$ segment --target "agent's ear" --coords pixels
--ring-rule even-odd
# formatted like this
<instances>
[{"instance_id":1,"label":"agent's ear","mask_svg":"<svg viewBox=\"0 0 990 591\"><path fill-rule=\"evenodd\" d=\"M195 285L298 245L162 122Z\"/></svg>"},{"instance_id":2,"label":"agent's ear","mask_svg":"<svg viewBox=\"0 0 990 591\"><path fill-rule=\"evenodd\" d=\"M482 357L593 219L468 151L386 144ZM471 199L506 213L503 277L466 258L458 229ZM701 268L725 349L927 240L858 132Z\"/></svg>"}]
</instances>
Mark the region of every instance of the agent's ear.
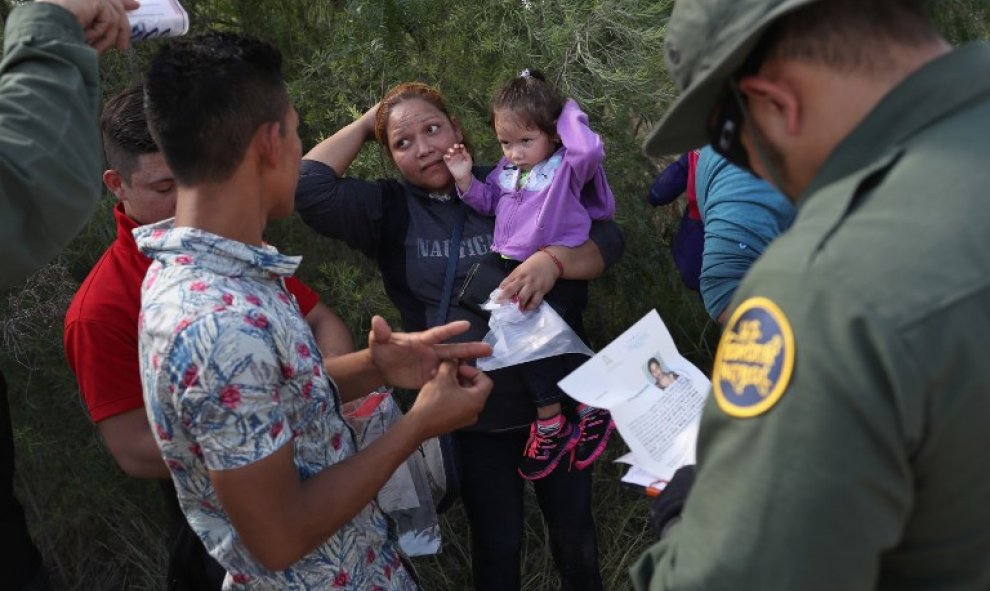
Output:
<instances>
[{"instance_id":1,"label":"agent's ear","mask_svg":"<svg viewBox=\"0 0 990 591\"><path fill-rule=\"evenodd\" d=\"M747 99L747 108L752 116L759 122L764 132L771 135L775 132L790 135L795 135L801 132L802 126L800 97L792 85L785 80L771 78L761 75L754 75L743 78L739 83L739 90Z\"/></svg>"},{"instance_id":2,"label":"agent's ear","mask_svg":"<svg viewBox=\"0 0 990 591\"><path fill-rule=\"evenodd\" d=\"M113 169L108 169L102 174L102 179L109 192L113 194L118 201L124 201L122 186L123 182L123 178L117 170Z\"/></svg>"}]
</instances>

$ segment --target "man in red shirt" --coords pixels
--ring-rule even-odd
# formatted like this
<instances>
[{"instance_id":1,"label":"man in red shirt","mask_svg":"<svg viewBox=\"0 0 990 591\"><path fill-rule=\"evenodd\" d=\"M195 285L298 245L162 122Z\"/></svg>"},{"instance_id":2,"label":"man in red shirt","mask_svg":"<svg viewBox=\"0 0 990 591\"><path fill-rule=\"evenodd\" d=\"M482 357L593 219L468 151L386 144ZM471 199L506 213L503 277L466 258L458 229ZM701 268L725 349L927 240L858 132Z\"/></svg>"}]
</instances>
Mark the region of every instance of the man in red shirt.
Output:
<instances>
[{"instance_id":1,"label":"man in red shirt","mask_svg":"<svg viewBox=\"0 0 990 591\"><path fill-rule=\"evenodd\" d=\"M219 589L225 571L209 557L179 511L168 472L150 429L145 411L139 371L138 340L138 318L140 307L140 287L151 260L139 252L131 232L134 228L173 217L176 203L176 189L172 173L148 132L143 107L143 89L139 85L123 92L106 102L101 119L104 147L109 167L102 176L107 189L120 201L114 209L118 237L98 261L76 293L66 315L64 344L69 365L75 374L88 411L106 445L121 469L131 477L165 479L167 504L172 510L173 539L169 570L168 589ZM354 350L346 325L319 298L316 293L294 277L285 282L314 334L325 358Z\"/></svg>"}]
</instances>

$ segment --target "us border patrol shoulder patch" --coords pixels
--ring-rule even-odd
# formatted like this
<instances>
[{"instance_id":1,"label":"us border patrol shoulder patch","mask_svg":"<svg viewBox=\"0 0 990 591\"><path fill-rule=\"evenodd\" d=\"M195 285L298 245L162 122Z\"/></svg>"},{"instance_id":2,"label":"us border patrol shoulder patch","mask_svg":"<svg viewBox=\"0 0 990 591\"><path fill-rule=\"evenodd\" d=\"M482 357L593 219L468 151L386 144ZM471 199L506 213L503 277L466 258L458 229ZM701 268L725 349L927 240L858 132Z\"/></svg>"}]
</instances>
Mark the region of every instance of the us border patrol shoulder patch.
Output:
<instances>
[{"instance_id":1,"label":"us border patrol shoulder patch","mask_svg":"<svg viewBox=\"0 0 990 591\"><path fill-rule=\"evenodd\" d=\"M746 300L734 311L721 338L715 358L712 383L717 405L728 415L739 418L753 417L764 413L776 404L789 384L793 370L795 355L795 346L793 332L787 318L774 302L764 297L755 297Z\"/></svg>"}]
</instances>

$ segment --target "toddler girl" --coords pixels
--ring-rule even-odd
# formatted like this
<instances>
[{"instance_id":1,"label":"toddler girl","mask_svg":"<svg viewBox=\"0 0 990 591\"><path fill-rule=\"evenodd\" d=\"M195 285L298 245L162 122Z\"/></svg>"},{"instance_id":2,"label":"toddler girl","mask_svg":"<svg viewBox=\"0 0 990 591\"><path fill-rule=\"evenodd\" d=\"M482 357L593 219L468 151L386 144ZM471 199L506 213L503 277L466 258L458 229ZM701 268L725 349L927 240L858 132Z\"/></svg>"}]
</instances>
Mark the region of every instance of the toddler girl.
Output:
<instances>
[{"instance_id":1,"label":"toddler girl","mask_svg":"<svg viewBox=\"0 0 990 591\"><path fill-rule=\"evenodd\" d=\"M602 167L605 152L600 137L589 128L587 117L573 100L564 101L539 72L526 70L495 93L491 121L505 155L482 183L472 175L473 158L462 144L455 144L444 157L463 201L480 213L496 217L492 255L484 261L507 273L531 256L548 256L557 268L557 281L545 299L580 336L583 331L581 315L587 302L587 282L561 279L564 270L560 261L545 247L552 245L576 247L587 241L592 220L610 219L616 206ZM603 452L614 425L608 412L581 404L576 407L576 424L563 416L561 402L567 398L556 383L588 358L581 355L564 355L528 362L520 367L537 409L537 420L533 423L519 469L522 478L539 479L550 473L568 453L573 451L572 465L580 470L587 467Z\"/></svg>"}]
</instances>

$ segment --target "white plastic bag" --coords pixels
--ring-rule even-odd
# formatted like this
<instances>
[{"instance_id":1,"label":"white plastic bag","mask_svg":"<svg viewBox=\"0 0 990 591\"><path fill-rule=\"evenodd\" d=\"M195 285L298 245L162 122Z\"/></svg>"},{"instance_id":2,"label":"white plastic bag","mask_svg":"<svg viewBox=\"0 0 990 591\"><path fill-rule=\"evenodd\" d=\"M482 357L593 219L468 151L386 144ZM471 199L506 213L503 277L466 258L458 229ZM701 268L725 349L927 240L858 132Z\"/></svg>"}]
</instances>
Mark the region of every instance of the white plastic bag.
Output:
<instances>
[{"instance_id":1,"label":"white plastic bag","mask_svg":"<svg viewBox=\"0 0 990 591\"><path fill-rule=\"evenodd\" d=\"M440 451L436 437L425 441L404 463L399 466L379 492L377 497L380 507L396 522L399 538L399 545L408 556L419 556L439 553L441 548L441 534L434 502L434 494L428 464L428 456L439 457ZM383 434L402 414L388 389L382 389L344 405L344 416L355 432L360 447L365 447Z\"/></svg>"},{"instance_id":2,"label":"white plastic bag","mask_svg":"<svg viewBox=\"0 0 990 591\"><path fill-rule=\"evenodd\" d=\"M539 359L571 353L593 356L594 352L587 346L553 308L544 301L536 309L524 312L519 310L518 304L512 301L496 302L502 290L496 289L481 307L491 312L489 322L490 330L483 340L493 347L493 356L478 359L477 368L488 371Z\"/></svg>"}]
</instances>

